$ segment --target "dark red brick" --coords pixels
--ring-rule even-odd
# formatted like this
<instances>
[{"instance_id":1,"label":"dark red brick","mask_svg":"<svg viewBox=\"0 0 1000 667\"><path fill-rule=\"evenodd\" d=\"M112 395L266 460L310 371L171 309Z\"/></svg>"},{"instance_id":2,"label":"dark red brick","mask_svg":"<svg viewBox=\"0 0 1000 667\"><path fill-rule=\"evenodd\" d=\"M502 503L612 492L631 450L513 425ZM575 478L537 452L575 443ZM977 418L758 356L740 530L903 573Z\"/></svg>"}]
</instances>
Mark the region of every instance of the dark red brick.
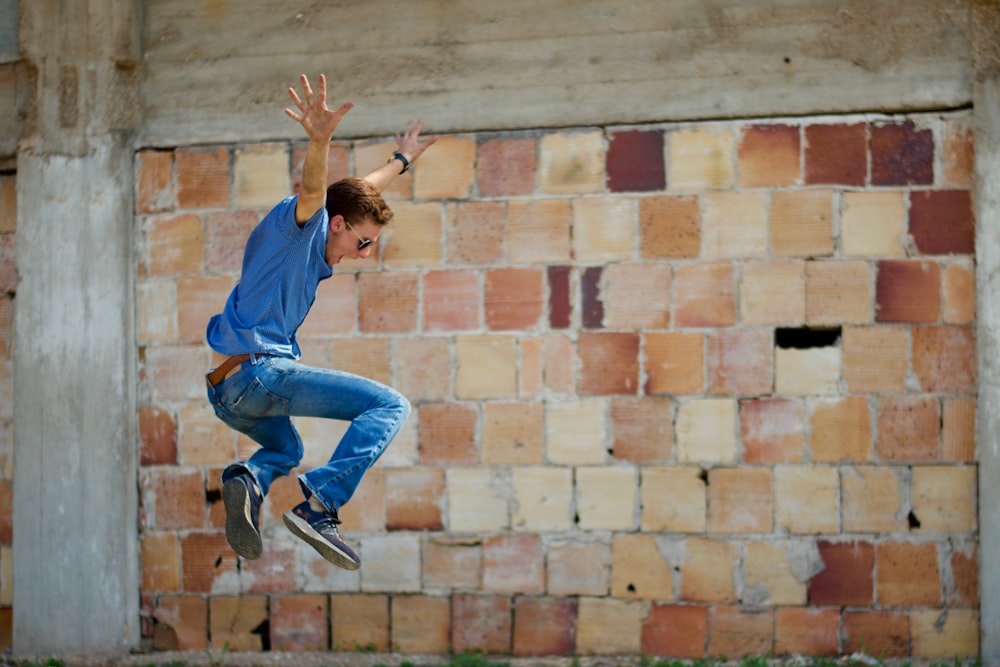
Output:
<instances>
[{"instance_id":1,"label":"dark red brick","mask_svg":"<svg viewBox=\"0 0 1000 667\"><path fill-rule=\"evenodd\" d=\"M809 581L808 596L810 605L871 605L873 601L874 586L873 573L875 561L875 551L872 543L860 542L833 543L821 540L816 544L825 568Z\"/></svg>"},{"instance_id":2,"label":"dark red brick","mask_svg":"<svg viewBox=\"0 0 1000 667\"><path fill-rule=\"evenodd\" d=\"M564 329L569 327L571 318L572 308L570 297L570 270L568 266L550 266L547 270L549 289L549 324L552 329Z\"/></svg>"},{"instance_id":3,"label":"dark red brick","mask_svg":"<svg viewBox=\"0 0 1000 667\"><path fill-rule=\"evenodd\" d=\"M876 282L876 322L937 322L940 318L940 267L936 262L917 260L886 260L878 263L878 274Z\"/></svg>"},{"instance_id":4,"label":"dark red brick","mask_svg":"<svg viewBox=\"0 0 1000 667\"><path fill-rule=\"evenodd\" d=\"M917 130L912 121L873 126L871 130L871 151L872 171L871 180L873 185L900 185L933 184L934 139L930 129Z\"/></svg>"},{"instance_id":5,"label":"dark red brick","mask_svg":"<svg viewBox=\"0 0 1000 667\"><path fill-rule=\"evenodd\" d=\"M924 254L973 254L975 250L975 228L972 192L963 190L948 190L946 191L926 191L910 193L909 230L918 250Z\"/></svg>"},{"instance_id":6,"label":"dark red brick","mask_svg":"<svg viewBox=\"0 0 1000 667\"><path fill-rule=\"evenodd\" d=\"M581 281L582 303L582 319L584 328L599 328L603 327L604 311L603 303L600 298L600 282L603 269L599 267L589 267L584 271Z\"/></svg>"},{"instance_id":7,"label":"dark red brick","mask_svg":"<svg viewBox=\"0 0 1000 667\"><path fill-rule=\"evenodd\" d=\"M577 610L577 601L573 598L541 598L521 596L516 599L514 613L513 644L513 655L518 656L534 656L573 655L575 647L574 632Z\"/></svg>"},{"instance_id":8,"label":"dark red brick","mask_svg":"<svg viewBox=\"0 0 1000 667\"><path fill-rule=\"evenodd\" d=\"M140 465L176 464L177 460L177 426L171 414L163 409L153 407L139 409L138 420L141 446L140 455Z\"/></svg>"},{"instance_id":9,"label":"dark red brick","mask_svg":"<svg viewBox=\"0 0 1000 667\"><path fill-rule=\"evenodd\" d=\"M664 138L663 133L659 131L642 131L636 130L615 133L611 136L606 165L608 177L608 188L612 191L652 191L665 189Z\"/></svg>"},{"instance_id":10,"label":"dark red brick","mask_svg":"<svg viewBox=\"0 0 1000 667\"><path fill-rule=\"evenodd\" d=\"M866 132L865 123L848 125L841 124L823 125L813 125L806 127L805 172L807 184L817 184L864 185L867 169Z\"/></svg>"}]
</instances>

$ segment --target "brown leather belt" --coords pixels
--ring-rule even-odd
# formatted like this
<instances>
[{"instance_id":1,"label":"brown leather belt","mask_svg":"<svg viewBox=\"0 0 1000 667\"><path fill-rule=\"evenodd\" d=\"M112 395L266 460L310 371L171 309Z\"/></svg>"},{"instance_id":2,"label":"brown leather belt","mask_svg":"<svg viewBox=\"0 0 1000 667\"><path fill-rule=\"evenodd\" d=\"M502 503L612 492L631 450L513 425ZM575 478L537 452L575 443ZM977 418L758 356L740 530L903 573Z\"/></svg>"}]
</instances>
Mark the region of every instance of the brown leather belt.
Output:
<instances>
[{"instance_id":1,"label":"brown leather belt","mask_svg":"<svg viewBox=\"0 0 1000 667\"><path fill-rule=\"evenodd\" d=\"M250 360L251 355L249 353L229 357L218 367L211 372L206 377L210 387L214 387L224 380L230 372L239 366L244 362ZM265 355L257 355L260 356L267 356Z\"/></svg>"}]
</instances>

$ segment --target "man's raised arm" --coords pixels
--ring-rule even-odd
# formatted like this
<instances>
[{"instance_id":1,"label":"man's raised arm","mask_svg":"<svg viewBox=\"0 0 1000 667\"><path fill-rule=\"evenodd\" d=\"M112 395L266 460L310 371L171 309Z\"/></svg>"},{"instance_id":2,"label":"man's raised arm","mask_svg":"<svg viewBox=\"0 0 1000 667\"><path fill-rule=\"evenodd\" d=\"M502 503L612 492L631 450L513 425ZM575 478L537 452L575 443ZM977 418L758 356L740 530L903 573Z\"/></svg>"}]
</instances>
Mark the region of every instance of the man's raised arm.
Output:
<instances>
[{"instance_id":1,"label":"man's raised arm","mask_svg":"<svg viewBox=\"0 0 1000 667\"><path fill-rule=\"evenodd\" d=\"M384 165L366 175L363 179L370 183L380 192L398 175L408 170L411 164L430 146L437 141L438 137L420 138L420 133L422 126L422 119L415 122L408 121L406 128L402 135L396 134L397 148L391 159Z\"/></svg>"}]
</instances>

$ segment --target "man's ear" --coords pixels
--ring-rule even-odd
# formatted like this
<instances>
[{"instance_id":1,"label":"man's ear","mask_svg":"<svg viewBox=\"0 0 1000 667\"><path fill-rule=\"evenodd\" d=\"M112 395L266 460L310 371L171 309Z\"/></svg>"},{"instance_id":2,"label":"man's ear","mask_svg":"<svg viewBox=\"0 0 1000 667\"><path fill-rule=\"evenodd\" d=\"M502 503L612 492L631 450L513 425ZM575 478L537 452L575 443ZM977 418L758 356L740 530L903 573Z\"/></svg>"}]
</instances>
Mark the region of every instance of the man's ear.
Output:
<instances>
[{"instance_id":1,"label":"man's ear","mask_svg":"<svg viewBox=\"0 0 1000 667\"><path fill-rule=\"evenodd\" d=\"M338 214L330 218L329 222L330 230L336 233L340 232L344 227L345 220L343 216Z\"/></svg>"}]
</instances>

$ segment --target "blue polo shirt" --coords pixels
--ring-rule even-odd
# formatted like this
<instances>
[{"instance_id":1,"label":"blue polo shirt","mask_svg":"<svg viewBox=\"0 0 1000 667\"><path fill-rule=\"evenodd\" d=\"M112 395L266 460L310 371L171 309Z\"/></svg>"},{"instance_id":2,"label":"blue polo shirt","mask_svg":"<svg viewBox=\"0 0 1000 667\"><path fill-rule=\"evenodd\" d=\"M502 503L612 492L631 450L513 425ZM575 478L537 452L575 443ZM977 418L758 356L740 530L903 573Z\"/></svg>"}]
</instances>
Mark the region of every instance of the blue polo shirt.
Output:
<instances>
[{"instance_id":1,"label":"blue polo shirt","mask_svg":"<svg viewBox=\"0 0 1000 667\"><path fill-rule=\"evenodd\" d=\"M319 282L331 276L333 271L324 258L329 229L329 218L324 206L300 228L296 222L295 213L297 199L296 195L282 200L262 220L250 235L245 248L240 281L230 294L223 312L212 317L207 325L207 342L218 353L230 356L251 352L298 359L302 354L294 335L314 303Z\"/></svg>"}]
</instances>

